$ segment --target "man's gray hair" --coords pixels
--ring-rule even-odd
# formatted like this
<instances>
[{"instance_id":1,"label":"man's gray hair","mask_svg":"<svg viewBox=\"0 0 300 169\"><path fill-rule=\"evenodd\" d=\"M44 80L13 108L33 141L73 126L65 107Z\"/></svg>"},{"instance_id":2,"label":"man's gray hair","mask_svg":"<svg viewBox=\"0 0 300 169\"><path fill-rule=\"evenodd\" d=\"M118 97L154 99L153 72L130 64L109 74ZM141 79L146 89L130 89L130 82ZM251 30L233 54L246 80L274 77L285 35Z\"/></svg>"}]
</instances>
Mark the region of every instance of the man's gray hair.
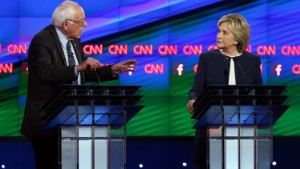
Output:
<instances>
[{"instance_id":1,"label":"man's gray hair","mask_svg":"<svg viewBox=\"0 0 300 169\"><path fill-rule=\"evenodd\" d=\"M63 22L66 20L71 19L71 20L74 19L75 12L74 7L75 6L79 6L83 12L84 12L83 8L77 3L69 0L66 0L57 7L54 11L52 15L52 24L57 27L61 27Z\"/></svg>"}]
</instances>

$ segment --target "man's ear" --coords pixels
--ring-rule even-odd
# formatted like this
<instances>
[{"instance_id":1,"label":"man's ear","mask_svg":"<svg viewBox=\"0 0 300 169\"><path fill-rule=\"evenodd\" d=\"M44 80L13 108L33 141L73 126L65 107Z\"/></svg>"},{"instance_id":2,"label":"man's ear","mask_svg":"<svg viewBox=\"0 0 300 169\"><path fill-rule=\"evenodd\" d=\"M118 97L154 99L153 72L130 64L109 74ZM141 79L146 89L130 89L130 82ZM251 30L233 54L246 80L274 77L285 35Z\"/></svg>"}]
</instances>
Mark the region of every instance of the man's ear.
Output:
<instances>
[{"instance_id":1,"label":"man's ear","mask_svg":"<svg viewBox=\"0 0 300 169\"><path fill-rule=\"evenodd\" d=\"M70 24L67 19L66 21L62 22L62 27L64 30L68 30L70 25Z\"/></svg>"}]
</instances>

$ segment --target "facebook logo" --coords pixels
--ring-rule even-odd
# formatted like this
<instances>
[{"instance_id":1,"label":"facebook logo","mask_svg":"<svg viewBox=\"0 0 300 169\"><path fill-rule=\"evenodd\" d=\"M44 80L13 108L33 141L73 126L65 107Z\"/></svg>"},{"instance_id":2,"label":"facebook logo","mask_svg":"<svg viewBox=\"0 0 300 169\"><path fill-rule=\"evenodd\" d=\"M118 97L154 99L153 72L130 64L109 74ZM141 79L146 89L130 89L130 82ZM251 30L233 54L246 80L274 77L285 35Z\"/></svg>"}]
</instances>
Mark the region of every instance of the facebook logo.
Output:
<instances>
[{"instance_id":1,"label":"facebook logo","mask_svg":"<svg viewBox=\"0 0 300 169\"><path fill-rule=\"evenodd\" d=\"M180 76L182 76L184 73L184 65L180 63L181 64L176 63L175 65L174 63L173 70L174 74Z\"/></svg>"},{"instance_id":2,"label":"facebook logo","mask_svg":"<svg viewBox=\"0 0 300 169\"><path fill-rule=\"evenodd\" d=\"M272 64L272 75L275 76L281 76L282 74L283 68L282 64Z\"/></svg>"}]
</instances>

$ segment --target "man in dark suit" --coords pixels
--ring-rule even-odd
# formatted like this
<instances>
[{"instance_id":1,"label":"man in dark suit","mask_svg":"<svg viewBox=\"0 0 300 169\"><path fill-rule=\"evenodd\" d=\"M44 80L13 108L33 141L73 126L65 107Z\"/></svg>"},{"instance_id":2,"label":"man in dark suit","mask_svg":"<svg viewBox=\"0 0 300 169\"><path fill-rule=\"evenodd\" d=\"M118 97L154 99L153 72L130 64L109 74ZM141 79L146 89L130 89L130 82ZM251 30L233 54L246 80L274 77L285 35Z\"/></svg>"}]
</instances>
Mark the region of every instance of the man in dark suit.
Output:
<instances>
[{"instance_id":1,"label":"man in dark suit","mask_svg":"<svg viewBox=\"0 0 300 169\"><path fill-rule=\"evenodd\" d=\"M109 66L102 66L98 60L89 57L84 59L82 48L80 42L80 37L83 30L87 25L85 18L84 10L77 3L70 1L65 1L56 8L52 16L52 25L48 26L35 35L30 44L28 55L28 68L29 72L28 79L28 93L24 117L20 133L26 135L31 140L35 155L36 161L36 169L54 169L58 168L58 135L56 130L43 130L40 125L46 116L42 116L40 107L55 95L62 88L64 84L82 84L89 81L98 81L113 80L118 78L118 74L131 70L137 67L133 65L138 63L134 60L128 60Z\"/></svg>"}]
</instances>

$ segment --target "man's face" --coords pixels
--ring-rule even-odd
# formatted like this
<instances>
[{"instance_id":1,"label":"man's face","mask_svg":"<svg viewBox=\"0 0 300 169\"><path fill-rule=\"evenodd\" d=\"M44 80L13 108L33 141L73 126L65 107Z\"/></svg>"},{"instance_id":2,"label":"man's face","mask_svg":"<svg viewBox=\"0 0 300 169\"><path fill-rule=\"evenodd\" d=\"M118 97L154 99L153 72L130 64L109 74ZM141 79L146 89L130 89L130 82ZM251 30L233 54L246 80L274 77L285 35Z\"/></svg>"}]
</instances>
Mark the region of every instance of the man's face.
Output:
<instances>
[{"instance_id":1,"label":"man's face","mask_svg":"<svg viewBox=\"0 0 300 169\"><path fill-rule=\"evenodd\" d=\"M71 19L67 20L69 28L69 38L74 39L79 39L81 36L83 29L87 26L87 22L85 20L85 15L83 11L78 7L75 7L76 15L75 13L74 19L70 20Z\"/></svg>"}]
</instances>

